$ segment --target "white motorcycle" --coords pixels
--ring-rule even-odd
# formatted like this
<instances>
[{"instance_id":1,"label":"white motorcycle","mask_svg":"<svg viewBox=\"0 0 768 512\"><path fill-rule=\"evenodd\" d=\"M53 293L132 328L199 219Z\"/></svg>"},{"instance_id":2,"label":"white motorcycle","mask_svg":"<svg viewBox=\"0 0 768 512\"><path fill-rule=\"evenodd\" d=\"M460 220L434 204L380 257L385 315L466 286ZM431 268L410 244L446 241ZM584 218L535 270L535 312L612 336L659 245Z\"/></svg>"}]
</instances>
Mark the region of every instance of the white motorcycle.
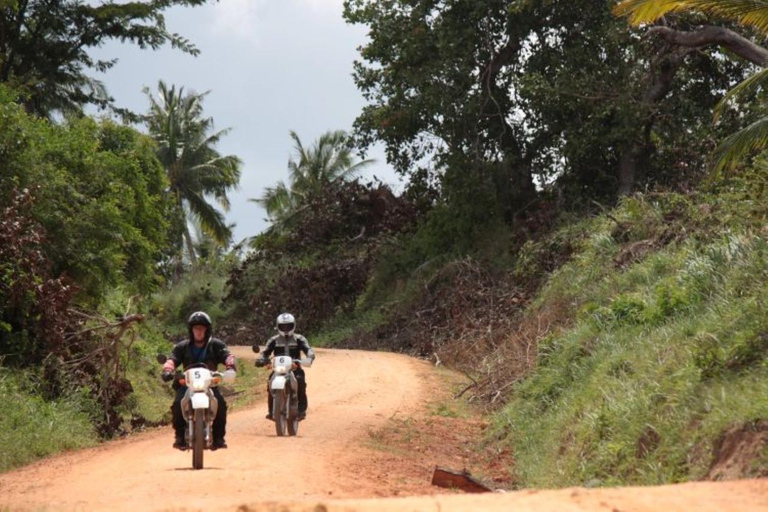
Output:
<instances>
[{"instance_id":1,"label":"white motorcycle","mask_svg":"<svg viewBox=\"0 0 768 512\"><path fill-rule=\"evenodd\" d=\"M269 389L273 398L272 415L274 419L277 436L283 436L288 435L297 436L299 426L298 399L298 383L293 372L294 364L299 364L303 367L312 367L312 358L298 359L293 359L289 356L282 356L273 356L271 364L273 372L269 384ZM254 347L254 351L258 353L258 347Z\"/></svg>"},{"instance_id":2,"label":"white motorcycle","mask_svg":"<svg viewBox=\"0 0 768 512\"><path fill-rule=\"evenodd\" d=\"M181 401L181 409L183 417L187 424L185 435L187 446L192 448L192 464L194 469L203 469L203 454L205 449L211 449L213 441L213 431L212 426L218 410L218 402L211 388L217 386L222 382L232 382L235 378L235 370L229 370L225 372L211 371L202 363L191 365L183 373L177 372L174 379L181 386L186 386L187 390ZM158 362L164 364L167 359L165 355L158 355Z\"/></svg>"}]
</instances>

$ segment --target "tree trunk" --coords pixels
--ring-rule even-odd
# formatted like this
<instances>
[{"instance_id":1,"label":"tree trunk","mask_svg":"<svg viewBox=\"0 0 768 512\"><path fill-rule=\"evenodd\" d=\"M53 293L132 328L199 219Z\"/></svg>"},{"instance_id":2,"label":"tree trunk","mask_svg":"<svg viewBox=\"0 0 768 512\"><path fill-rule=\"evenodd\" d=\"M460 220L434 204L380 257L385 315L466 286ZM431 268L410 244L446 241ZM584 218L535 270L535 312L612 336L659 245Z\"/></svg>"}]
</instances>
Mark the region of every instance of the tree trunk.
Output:
<instances>
[{"instance_id":1,"label":"tree trunk","mask_svg":"<svg viewBox=\"0 0 768 512\"><path fill-rule=\"evenodd\" d=\"M183 237L189 253L190 262L195 267L197 263L197 257L194 246L189 229L187 209L184 206L180 191L176 190L177 205L181 213L183 221Z\"/></svg>"},{"instance_id":2,"label":"tree trunk","mask_svg":"<svg viewBox=\"0 0 768 512\"><path fill-rule=\"evenodd\" d=\"M618 190L617 192L619 196L628 196L632 194L641 164L649 155L649 148L645 144L635 141L630 144L627 150L624 151L620 159L618 173Z\"/></svg>"},{"instance_id":3,"label":"tree trunk","mask_svg":"<svg viewBox=\"0 0 768 512\"><path fill-rule=\"evenodd\" d=\"M683 62L685 57L692 50L684 50L678 49L671 52L665 52L659 55L652 63L649 71L650 83L642 101L638 116L641 123L641 131L627 145L621 156L617 172L618 186L617 195L622 196L627 196L631 194L635 187L638 175L644 171L643 166L652 152L651 137L659 103L671 91L675 74Z\"/></svg>"},{"instance_id":4,"label":"tree trunk","mask_svg":"<svg viewBox=\"0 0 768 512\"><path fill-rule=\"evenodd\" d=\"M186 245L189 253L190 261L194 267L197 263L197 257L191 236L190 232L185 219L184 229L183 232Z\"/></svg>"}]
</instances>

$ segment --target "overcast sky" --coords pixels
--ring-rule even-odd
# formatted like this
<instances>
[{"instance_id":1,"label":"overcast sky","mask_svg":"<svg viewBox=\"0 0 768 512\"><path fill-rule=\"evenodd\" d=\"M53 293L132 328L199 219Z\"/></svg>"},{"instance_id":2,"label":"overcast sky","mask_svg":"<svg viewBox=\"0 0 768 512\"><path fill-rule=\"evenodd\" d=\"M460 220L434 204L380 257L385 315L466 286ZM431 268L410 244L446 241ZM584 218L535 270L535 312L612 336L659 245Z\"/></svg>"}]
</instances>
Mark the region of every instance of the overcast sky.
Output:
<instances>
[{"instance_id":1,"label":"overcast sky","mask_svg":"<svg viewBox=\"0 0 768 512\"><path fill-rule=\"evenodd\" d=\"M213 117L217 128L233 128L218 147L222 154L235 154L244 161L240 189L230 195L231 209L227 215L228 222L235 222L234 241L257 234L267 227L264 210L247 199L259 197L265 187L287 178L287 164L293 145L288 130L295 130L304 144L308 145L327 130L343 129L349 131L364 102L351 77L353 60L358 58L357 48L365 41L367 27L346 25L342 17L342 0L221 0L217 3L195 8L175 8L166 12L166 28L191 40L202 52L197 58L177 50L143 51L134 46L112 43L94 55L119 57L119 63L109 72L95 76L103 81L118 105L139 112L147 111L148 101L141 88L148 85L154 92L159 79L199 92L211 91L204 101L205 114ZM373 175L399 189L403 186L385 161L383 152L379 147L366 155L378 161L366 171L365 177Z\"/></svg>"}]
</instances>

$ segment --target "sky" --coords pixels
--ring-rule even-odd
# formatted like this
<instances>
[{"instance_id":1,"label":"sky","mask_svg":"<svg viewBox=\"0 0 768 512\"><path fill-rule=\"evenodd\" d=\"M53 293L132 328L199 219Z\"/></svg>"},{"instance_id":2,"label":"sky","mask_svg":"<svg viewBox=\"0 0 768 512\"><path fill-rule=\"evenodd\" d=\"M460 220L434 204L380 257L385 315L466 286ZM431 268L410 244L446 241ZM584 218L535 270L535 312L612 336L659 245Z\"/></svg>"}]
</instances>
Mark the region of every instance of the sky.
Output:
<instances>
[{"instance_id":1,"label":"sky","mask_svg":"<svg viewBox=\"0 0 768 512\"><path fill-rule=\"evenodd\" d=\"M210 91L203 104L205 114L214 119L216 129L232 128L217 147L222 155L238 155L243 161L240 189L229 194L231 209L226 215L228 223L235 223L233 241L237 243L264 230L269 225L264 210L249 199L261 196L265 187L287 179L287 163L293 151L293 143L288 131L295 130L306 147L325 132L340 129L349 131L365 103L352 78L353 61L359 58L357 48L366 41L367 27L347 25L342 17L342 0L219 0L203 7L170 9L165 14L167 29L186 37L202 52L196 57L166 47L157 51L143 50L131 45L112 42L92 53L97 58L118 57L119 61L113 69L93 77L103 81L118 106L142 113L148 109L148 100L142 89L146 86L156 94L158 80L196 92ZM383 149L376 146L365 156L377 161L365 171L364 178L375 176L397 190L402 189L402 183L385 161Z\"/></svg>"}]
</instances>

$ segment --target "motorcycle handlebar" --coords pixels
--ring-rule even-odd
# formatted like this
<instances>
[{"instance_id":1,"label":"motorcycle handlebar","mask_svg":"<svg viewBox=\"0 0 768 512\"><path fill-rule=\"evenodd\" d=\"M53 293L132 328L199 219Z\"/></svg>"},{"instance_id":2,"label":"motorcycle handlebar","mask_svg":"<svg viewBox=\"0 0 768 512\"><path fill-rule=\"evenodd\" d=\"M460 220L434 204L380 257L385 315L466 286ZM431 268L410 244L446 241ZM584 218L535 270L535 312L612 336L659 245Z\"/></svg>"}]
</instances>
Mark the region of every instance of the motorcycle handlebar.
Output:
<instances>
[{"instance_id":1,"label":"motorcycle handlebar","mask_svg":"<svg viewBox=\"0 0 768 512\"><path fill-rule=\"evenodd\" d=\"M211 372L212 380L212 386L216 386L224 382L232 382L235 378L235 370L228 370L224 372L214 371ZM186 378L184 373L176 371L173 376L173 379L178 385L182 386L186 386Z\"/></svg>"},{"instance_id":2,"label":"motorcycle handlebar","mask_svg":"<svg viewBox=\"0 0 768 512\"><path fill-rule=\"evenodd\" d=\"M313 358L295 359L295 358L291 360L294 364L298 364L305 367L311 367L313 363ZM273 357L267 360L261 358L256 360L256 366L259 367L270 366L272 363L272 359L277 356L271 356Z\"/></svg>"}]
</instances>

